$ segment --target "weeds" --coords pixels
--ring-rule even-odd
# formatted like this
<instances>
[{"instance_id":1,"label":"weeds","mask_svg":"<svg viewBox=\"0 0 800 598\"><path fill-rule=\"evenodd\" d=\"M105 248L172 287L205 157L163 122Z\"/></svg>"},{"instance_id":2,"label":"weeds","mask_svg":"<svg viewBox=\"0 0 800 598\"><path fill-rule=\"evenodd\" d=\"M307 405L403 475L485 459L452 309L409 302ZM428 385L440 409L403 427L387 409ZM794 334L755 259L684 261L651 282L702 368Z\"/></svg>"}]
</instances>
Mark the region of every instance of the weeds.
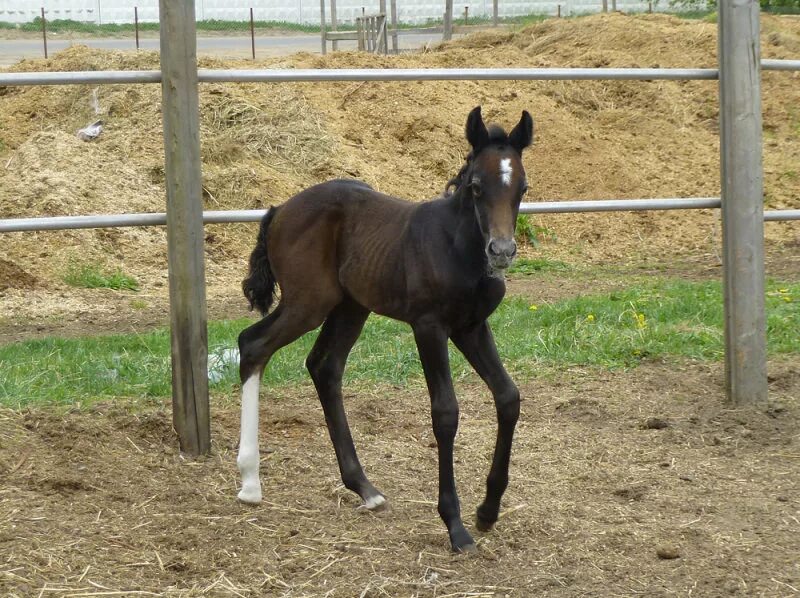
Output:
<instances>
[{"instance_id":1,"label":"weeds","mask_svg":"<svg viewBox=\"0 0 800 598\"><path fill-rule=\"evenodd\" d=\"M64 282L70 286L82 288L107 288L117 290L127 290L138 291L139 287L136 279L118 270L112 273L103 272L100 267L92 264L73 264L69 266L63 278Z\"/></svg>"}]
</instances>

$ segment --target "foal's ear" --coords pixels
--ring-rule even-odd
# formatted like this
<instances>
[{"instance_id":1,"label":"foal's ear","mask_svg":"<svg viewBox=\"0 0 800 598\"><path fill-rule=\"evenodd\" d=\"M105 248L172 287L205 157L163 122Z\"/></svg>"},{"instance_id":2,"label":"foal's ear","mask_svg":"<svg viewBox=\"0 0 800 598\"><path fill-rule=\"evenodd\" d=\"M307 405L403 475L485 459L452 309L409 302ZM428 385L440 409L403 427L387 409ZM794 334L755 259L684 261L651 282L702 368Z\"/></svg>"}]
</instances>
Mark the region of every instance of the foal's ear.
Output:
<instances>
[{"instance_id":1,"label":"foal's ear","mask_svg":"<svg viewBox=\"0 0 800 598\"><path fill-rule=\"evenodd\" d=\"M466 125L466 137L476 153L489 142L489 136L488 131L483 121L481 114L481 107L477 106L469 113Z\"/></svg>"},{"instance_id":2,"label":"foal's ear","mask_svg":"<svg viewBox=\"0 0 800 598\"><path fill-rule=\"evenodd\" d=\"M533 140L533 120L531 116L527 111L523 111L520 122L516 125L509 135L509 144L521 154L523 150L531 144Z\"/></svg>"}]
</instances>

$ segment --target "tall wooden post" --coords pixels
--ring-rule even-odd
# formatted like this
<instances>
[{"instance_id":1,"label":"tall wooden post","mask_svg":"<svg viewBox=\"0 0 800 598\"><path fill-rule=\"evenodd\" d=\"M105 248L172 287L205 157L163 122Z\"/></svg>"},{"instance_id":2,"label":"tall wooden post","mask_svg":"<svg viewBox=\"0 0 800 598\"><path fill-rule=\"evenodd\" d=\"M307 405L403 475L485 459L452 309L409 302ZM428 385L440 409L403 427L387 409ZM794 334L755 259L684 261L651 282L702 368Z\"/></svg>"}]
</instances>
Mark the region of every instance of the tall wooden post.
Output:
<instances>
[{"instance_id":1,"label":"tall wooden post","mask_svg":"<svg viewBox=\"0 0 800 598\"><path fill-rule=\"evenodd\" d=\"M398 29L397 2L397 0L390 0L391 19L392 31L392 49L394 54L399 54Z\"/></svg>"},{"instance_id":2,"label":"tall wooden post","mask_svg":"<svg viewBox=\"0 0 800 598\"><path fill-rule=\"evenodd\" d=\"M42 34L43 38L44 56L46 60L48 57L47 39L46 28L46 20L45 11L44 7L41 7Z\"/></svg>"},{"instance_id":3,"label":"tall wooden post","mask_svg":"<svg viewBox=\"0 0 800 598\"><path fill-rule=\"evenodd\" d=\"M498 26L499 18L499 0L493 0L493 26L497 27Z\"/></svg>"},{"instance_id":4,"label":"tall wooden post","mask_svg":"<svg viewBox=\"0 0 800 598\"><path fill-rule=\"evenodd\" d=\"M388 21L387 16L387 11L386 0L379 0L379 13L384 16L382 21L383 25L383 35L380 35L381 27L380 18L378 24L378 30L379 44L378 53L388 54L388 29L387 25Z\"/></svg>"},{"instance_id":5,"label":"tall wooden post","mask_svg":"<svg viewBox=\"0 0 800 598\"><path fill-rule=\"evenodd\" d=\"M331 30L335 32L338 29L337 16L336 0L330 0L331 4ZM337 52L338 48L338 41L333 39L332 44L332 50Z\"/></svg>"},{"instance_id":6,"label":"tall wooden post","mask_svg":"<svg viewBox=\"0 0 800 598\"><path fill-rule=\"evenodd\" d=\"M759 2L754 0L719 1L718 8L718 38L722 206L726 365L725 372L728 399L737 405L765 401L767 397L763 211L762 150L762 122L760 88Z\"/></svg>"},{"instance_id":7,"label":"tall wooden post","mask_svg":"<svg viewBox=\"0 0 800 598\"><path fill-rule=\"evenodd\" d=\"M452 29L453 7L453 0L445 0L445 7L443 29L443 40L447 41L452 39Z\"/></svg>"},{"instance_id":8,"label":"tall wooden post","mask_svg":"<svg viewBox=\"0 0 800 598\"><path fill-rule=\"evenodd\" d=\"M320 0L320 9L321 31L321 52L324 56L327 50L326 33L325 1L326 0Z\"/></svg>"},{"instance_id":9,"label":"tall wooden post","mask_svg":"<svg viewBox=\"0 0 800 598\"><path fill-rule=\"evenodd\" d=\"M162 82L162 101L167 199L167 232L171 329L173 424L179 437L181 450L191 455L207 453L210 448L210 432L207 364L207 327L204 261L204 236L202 214L201 171L195 13L194 0L160 0L160 51Z\"/></svg>"}]
</instances>

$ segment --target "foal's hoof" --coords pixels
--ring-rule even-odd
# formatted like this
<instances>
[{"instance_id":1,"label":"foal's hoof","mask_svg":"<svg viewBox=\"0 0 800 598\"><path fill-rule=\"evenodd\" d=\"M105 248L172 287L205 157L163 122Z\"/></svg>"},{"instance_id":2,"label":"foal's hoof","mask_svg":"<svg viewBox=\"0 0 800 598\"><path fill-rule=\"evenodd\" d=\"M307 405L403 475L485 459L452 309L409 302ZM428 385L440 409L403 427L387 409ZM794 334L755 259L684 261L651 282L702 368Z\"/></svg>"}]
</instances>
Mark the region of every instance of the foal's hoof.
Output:
<instances>
[{"instance_id":1,"label":"foal's hoof","mask_svg":"<svg viewBox=\"0 0 800 598\"><path fill-rule=\"evenodd\" d=\"M485 533L491 531L493 527L495 522L485 519L478 515L476 518L476 529L481 532Z\"/></svg>"},{"instance_id":2,"label":"foal's hoof","mask_svg":"<svg viewBox=\"0 0 800 598\"><path fill-rule=\"evenodd\" d=\"M356 509L362 510L366 510L374 512L378 512L386 510L388 507L388 503L386 499L383 495L377 494L379 495L372 496L364 500L364 503Z\"/></svg>"},{"instance_id":3,"label":"foal's hoof","mask_svg":"<svg viewBox=\"0 0 800 598\"><path fill-rule=\"evenodd\" d=\"M451 545L453 552L460 553L469 553L476 552L477 550L475 543L471 536L464 528L455 532L451 536Z\"/></svg>"},{"instance_id":4,"label":"foal's hoof","mask_svg":"<svg viewBox=\"0 0 800 598\"><path fill-rule=\"evenodd\" d=\"M240 502L248 504L260 504L262 501L261 487L254 487L243 486L237 497Z\"/></svg>"},{"instance_id":5,"label":"foal's hoof","mask_svg":"<svg viewBox=\"0 0 800 598\"><path fill-rule=\"evenodd\" d=\"M474 542L462 546L458 548L453 547L453 551L460 554L469 554L477 552L477 547Z\"/></svg>"},{"instance_id":6,"label":"foal's hoof","mask_svg":"<svg viewBox=\"0 0 800 598\"><path fill-rule=\"evenodd\" d=\"M482 507L478 507L476 514L476 528L481 532L490 532L497 520L496 512L493 516L486 516L486 514L482 512Z\"/></svg>"}]
</instances>

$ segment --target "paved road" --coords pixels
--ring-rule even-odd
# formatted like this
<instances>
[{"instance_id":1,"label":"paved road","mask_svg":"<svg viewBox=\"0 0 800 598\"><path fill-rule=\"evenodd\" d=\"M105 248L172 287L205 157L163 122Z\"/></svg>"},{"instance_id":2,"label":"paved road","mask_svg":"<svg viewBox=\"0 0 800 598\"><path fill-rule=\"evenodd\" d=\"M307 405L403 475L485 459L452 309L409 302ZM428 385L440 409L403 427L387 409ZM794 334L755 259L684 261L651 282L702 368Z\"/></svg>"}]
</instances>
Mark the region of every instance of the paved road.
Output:
<instances>
[{"instance_id":1,"label":"paved road","mask_svg":"<svg viewBox=\"0 0 800 598\"><path fill-rule=\"evenodd\" d=\"M257 37L255 41L257 57L285 55L303 51L321 53L320 35L310 34L308 35L297 35ZM249 37L225 37L198 37L198 54L222 57L249 57L251 53L251 41ZM8 66L24 58L43 58L43 45L41 39L0 39L0 65ZM133 38L113 38L63 39L54 36L48 39L48 51L51 55L72 45L80 44L102 49L129 50L135 49L135 42ZM399 38L400 49L415 49L441 41L441 33L400 33ZM141 38L140 47L146 50L159 50L159 38ZM338 47L343 50L356 49L356 42L341 41Z\"/></svg>"}]
</instances>

